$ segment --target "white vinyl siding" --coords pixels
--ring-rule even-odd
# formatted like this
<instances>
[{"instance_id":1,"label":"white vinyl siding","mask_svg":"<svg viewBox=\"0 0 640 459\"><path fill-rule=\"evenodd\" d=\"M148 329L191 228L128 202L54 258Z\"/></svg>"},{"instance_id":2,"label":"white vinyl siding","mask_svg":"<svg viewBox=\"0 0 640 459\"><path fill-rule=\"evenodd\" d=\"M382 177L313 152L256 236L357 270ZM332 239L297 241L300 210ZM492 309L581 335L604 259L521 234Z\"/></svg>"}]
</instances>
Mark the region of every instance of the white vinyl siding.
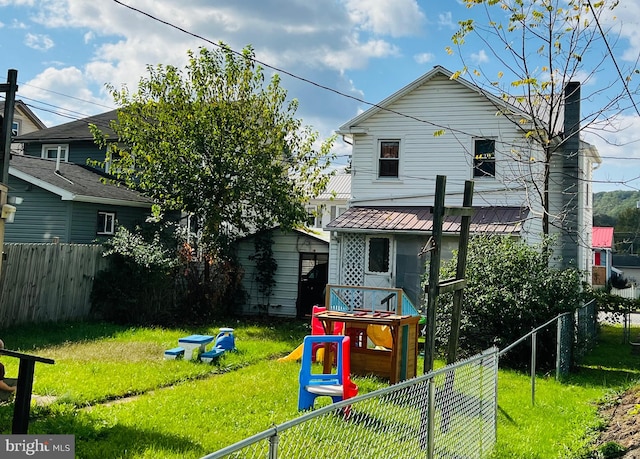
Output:
<instances>
[{"instance_id":1,"label":"white vinyl siding","mask_svg":"<svg viewBox=\"0 0 640 459\"><path fill-rule=\"evenodd\" d=\"M389 106L391 110L408 115L411 119L382 109L356 126L365 133L353 135L352 178L352 205L432 205L436 175L447 176L448 205L460 205L464 181L473 178L473 139L478 138L496 139L496 180L479 180L475 186L475 194L487 194L488 201L483 200L481 205L520 205L527 199L522 182L522 161L513 159L518 154L527 159L533 155L523 137L523 132L510 121L496 114L496 108L483 96L462 85L443 76L437 76ZM377 176L378 160L378 142L387 139L400 139L400 180L392 181L379 180ZM434 135L440 126L452 126L441 135ZM434 122L438 126L425 122L420 122L413 118ZM530 167L526 160L523 165Z\"/></svg>"},{"instance_id":2,"label":"white vinyl siding","mask_svg":"<svg viewBox=\"0 0 640 459\"><path fill-rule=\"evenodd\" d=\"M296 305L298 294L298 287L300 252L309 253L329 253L329 247L327 243L295 231L283 232L277 229L272 231L273 239L272 251L278 265L275 275L276 284L269 300L272 307L268 312L269 316L290 317L296 317L297 312ZM245 271L242 282L248 296L242 311L245 314L256 314L263 313L257 307L263 300L258 290L258 285L255 279L256 268L254 261L250 260L249 256L255 253L254 241L253 237L247 237L238 243L238 257Z\"/></svg>"}]
</instances>

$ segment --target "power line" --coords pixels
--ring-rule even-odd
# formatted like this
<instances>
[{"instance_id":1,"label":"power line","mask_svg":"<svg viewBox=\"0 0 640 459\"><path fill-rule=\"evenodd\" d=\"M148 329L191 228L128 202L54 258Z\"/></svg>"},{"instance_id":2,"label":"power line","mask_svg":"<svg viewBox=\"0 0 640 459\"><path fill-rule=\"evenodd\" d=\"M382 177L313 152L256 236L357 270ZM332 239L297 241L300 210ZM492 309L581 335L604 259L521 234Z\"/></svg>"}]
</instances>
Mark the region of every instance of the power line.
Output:
<instances>
[{"instance_id":1,"label":"power line","mask_svg":"<svg viewBox=\"0 0 640 459\"><path fill-rule=\"evenodd\" d=\"M461 130L446 126L393 110L340 91L318 83L262 61L252 58L253 61L260 65L325 90L370 106L410 119L452 132L455 132L469 136L477 136ZM244 57L244 54L234 50L225 45L220 44L206 38L167 21L163 20L137 8L127 5L118 0L114 0L115 3L145 16L151 19L211 44L217 47L226 49L239 56ZM54 91L26 84L29 86L83 102L103 107L113 109L111 107ZM36 107L37 109L49 112L72 119L82 119L70 115L61 113L48 109L40 107ZM500 144L514 146L514 144L508 143L501 140L497 140ZM55 107L54 105L32 99L28 99L33 101ZM610 183L623 184L628 183L626 180L621 182L600 182L603 183ZM610 159L640 159L640 158L632 158L610 157ZM68 111L72 113L82 114L78 112Z\"/></svg>"},{"instance_id":2,"label":"power line","mask_svg":"<svg viewBox=\"0 0 640 459\"><path fill-rule=\"evenodd\" d=\"M592 5L591 0L587 0L587 3L593 15L598 29L602 37L608 53L611 58L621 82L622 82L624 89L632 104L635 110L636 114L640 117L640 111L637 106L619 67L605 34L601 26L598 15L596 15L595 11Z\"/></svg>"},{"instance_id":3,"label":"power line","mask_svg":"<svg viewBox=\"0 0 640 459\"><path fill-rule=\"evenodd\" d=\"M28 83L20 82L20 85L28 86L39 90L51 93L65 97L82 102L93 105L109 109L114 111L115 107L109 106L95 102L96 101L91 101L73 96L55 91L50 89L44 88L39 87ZM33 100L35 99L30 99Z\"/></svg>"},{"instance_id":4,"label":"power line","mask_svg":"<svg viewBox=\"0 0 640 459\"><path fill-rule=\"evenodd\" d=\"M410 115L402 113L338 90L303 77L286 70L262 61L252 57L250 60L264 67L298 80L338 95L394 114L439 128L454 132L458 132L467 135L472 135L472 134L433 122ZM117 4L143 15L157 22L161 23L186 34L206 42L218 48L227 50L245 59L245 55L225 45L213 41L201 35L197 34L165 20L159 18L149 13L124 3L119 0L112 0Z\"/></svg>"}]
</instances>

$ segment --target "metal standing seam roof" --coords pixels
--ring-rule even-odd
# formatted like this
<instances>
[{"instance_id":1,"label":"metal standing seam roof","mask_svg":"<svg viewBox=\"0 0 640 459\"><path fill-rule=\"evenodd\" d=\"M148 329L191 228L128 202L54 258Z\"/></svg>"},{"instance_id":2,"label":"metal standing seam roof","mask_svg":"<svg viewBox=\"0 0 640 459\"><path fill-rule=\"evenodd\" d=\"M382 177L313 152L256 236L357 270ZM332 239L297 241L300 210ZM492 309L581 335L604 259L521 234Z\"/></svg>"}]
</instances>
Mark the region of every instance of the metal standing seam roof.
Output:
<instances>
[{"instance_id":1,"label":"metal standing seam roof","mask_svg":"<svg viewBox=\"0 0 640 459\"><path fill-rule=\"evenodd\" d=\"M614 227L592 227L592 248L607 248L611 249L613 246Z\"/></svg>"},{"instance_id":2,"label":"metal standing seam roof","mask_svg":"<svg viewBox=\"0 0 640 459\"><path fill-rule=\"evenodd\" d=\"M351 196L351 174L339 173L330 177L329 181L325 190L317 196L316 200L329 200L333 199L344 200L348 200Z\"/></svg>"},{"instance_id":3,"label":"metal standing seam roof","mask_svg":"<svg viewBox=\"0 0 640 459\"><path fill-rule=\"evenodd\" d=\"M328 224L326 229L331 231L354 232L374 231L379 232L431 232L433 228L433 221L432 206L418 206L414 207L352 207ZM472 218L470 230L475 233L518 234L522 228L522 224L528 217L529 209L522 207L474 207L474 214ZM459 233L461 217L444 217L443 232L448 233Z\"/></svg>"}]
</instances>

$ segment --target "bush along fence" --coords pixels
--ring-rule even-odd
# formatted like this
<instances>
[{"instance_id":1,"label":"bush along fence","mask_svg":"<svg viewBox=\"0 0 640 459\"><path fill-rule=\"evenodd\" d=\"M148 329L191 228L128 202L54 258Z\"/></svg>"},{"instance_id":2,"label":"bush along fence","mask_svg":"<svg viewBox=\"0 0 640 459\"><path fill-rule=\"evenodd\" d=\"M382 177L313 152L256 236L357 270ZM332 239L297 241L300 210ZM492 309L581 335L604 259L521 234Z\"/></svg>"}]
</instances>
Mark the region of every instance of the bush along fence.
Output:
<instances>
[{"instance_id":1,"label":"bush along fence","mask_svg":"<svg viewBox=\"0 0 640 459\"><path fill-rule=\"evenodd\" d=\"M494 446L496 431L498 349L494 348L483 353L422 376L309 412L296 419L272 428L207 456L201 459L234 458L304 459L369 458L387 459L391 457L451 457L484 458Z\"/></svg>"},{"instance_id":2,"label":"bush along fence","mask_svg":"<svg viewBox=\"0 0 640 459\"><path fill-rule=\"evenodd\" d=\"M312 411L206 456L200 459L305 458L330 459L350 457L362 457L387 459L391 457L462 457L470 459L489 457L496 440L497 424L497 387L499 357L515 347L530 340L531 349L532 403L535 403L536 338L537 333L555 324L557 331L556 377L560 378L568 374L572 365L595 345L597 330L596 301L592 301L571 312L561 314L533 330L502 350L492 348L478 355L404 382Z\"/></svg>"}]
</instances>

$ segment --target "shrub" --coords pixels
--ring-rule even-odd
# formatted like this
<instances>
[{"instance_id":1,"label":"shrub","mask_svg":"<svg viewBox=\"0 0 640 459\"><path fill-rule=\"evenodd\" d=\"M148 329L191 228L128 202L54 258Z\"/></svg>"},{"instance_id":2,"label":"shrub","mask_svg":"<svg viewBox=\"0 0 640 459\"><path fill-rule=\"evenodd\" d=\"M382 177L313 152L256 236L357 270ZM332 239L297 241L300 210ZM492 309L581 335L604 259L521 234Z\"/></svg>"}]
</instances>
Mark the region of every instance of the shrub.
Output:
<instances>
[{"instance_id":1,"label":"shrub","mask_svg":"<svg viewBox=\"0 0 640 459\"><path fill-rule=\"evenodd\" d=\"M109 267L96 275L91 296L93 314L112 322L124 324L138 323L140 324L169 322L173 303L173 286L171 280L174 276L178 265L178 258L167 247L166 239L161 237L160 231L149 235L140 227L134 233L123 227L119 227L114 237L104 243L106 249L104 255L110 262Z\"/></svg>"},{"instance_id":2,"label":"shrub","mask_svg":"<svg viewBox=\"0 0 640 459\"><path fill-rule=\"evenodd\" d=\"M96 275L91 296L93 315L108 321L124 324L167 325L173 324L205 322L217 316L228 315L243 297L239 294L242 272L232 257L206 256L201 262L194 258L192 248L179 238L179 233L170 226L153 224L139 227L133 232L119 226L114 237L105 243L105 255L110 261L109 267Z\"/></svg>"},{"instance_id":3,"label":"shrub","mask_svg":"<svg viewBox=\"0 0 640 459\"><path fill-rule=\"evenodd\" d=\"M502 236L488 236L484 235L471 238L468 249L467 268L467 286L464 292L459 344L460 355L478 352L494 345L503 348L542 324L561 313L574 310L582 301L580 274L576 269L557 270L549 267L547 257L541 247L533 247L520 240ZM436 338L438 346L446 346L449 336L453 294L445 294L439 299ZM552 364L555 357L555 328L538 332L537 342L540 365ZM502 361L507 365L515 367L527 366L530 361L530 349L524 343L503 356ZM443 265L442 278L453 277L455 273L456 258Z\"/></svg>"}]
</instances>

